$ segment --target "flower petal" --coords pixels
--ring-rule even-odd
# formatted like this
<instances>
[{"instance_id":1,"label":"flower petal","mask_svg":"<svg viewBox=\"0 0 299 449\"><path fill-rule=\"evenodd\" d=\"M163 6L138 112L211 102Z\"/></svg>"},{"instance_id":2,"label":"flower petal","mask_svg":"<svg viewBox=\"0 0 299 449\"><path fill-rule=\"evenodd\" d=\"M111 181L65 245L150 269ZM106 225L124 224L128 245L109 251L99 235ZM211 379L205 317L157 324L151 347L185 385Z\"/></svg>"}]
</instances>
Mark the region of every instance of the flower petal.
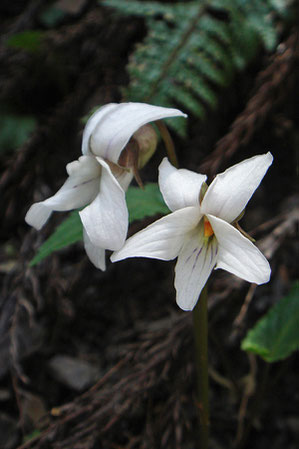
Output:
<instances>
[{"instance_id":1,"label":"flower petal","mask_svg":"<svg viewBox=\"0 0 299 449\"><path fill-rule=\"evenodd\" d=\"M214 216L208 215L208 218L216 236L218 243L218 255L216 268L221 268L249 282L260 284L268 282L271 274L271 269L267 260L255 245L248 239L241 234L236 228L224 221Z\"/></svg>"},{"instance_id":2,"label":"flower petal","mask_svg":"<svg viewBox=\"0 0 299 449\"><path fill-rule=\"evenodd\" d=\"M273 157L269 151L267 154L255 156L235 165L224 172L217 175L209 187L204 197L201 205L201 209L204 214L209 214L217 216L230 223L234 221L242 212L256 189L259 185L269 167L272 163Z\"/></svg>"},{"instance_id":3,"label":"flower petal","mask_svg":"<svg viewBox=\"0 0 299 449\"><path fill-rule=\"evenodd\" d=\"M84 206L94 199L99 189L101 167L94 157L82 156L78 160L68 164L66 168L69 176L61 188L57 192L55 195L41 202L36 203L32 205L25 216L25 220L29 225L34 226L37 230L41 229L53 211L66 211L82 207Z\"/></svg>"},{"instance_id":4,"label":"flower petal","mask_svg":"<svg viewBox=\"0 0 299 449\"><path fill-rule=\"evenodd\" d=\"M83 233L84 247L87 254L90 260L95 266L95 267L100 269L103 271L107 270L106 269L105 253L105 249L96 246L92 244L85 229L83 227Z\"/></svg>"},{"instance_id":5,"label":"flower petal","mask_svg":"<svg viewBox=\"0 0 299 449\"><path fill-rule=\"evenodd\" d=\"M145 257L163 260L170 260L176 258L185 240L185 234L198 224L201 216L197 208L189 207L174 212L158 220L133 236L128 239L122 249L114 253L111 258L113 262L130 257Z\"/></svg>"},{"instance_id":6,"label":"flower petal","mask_svg":"<svg viewBox=\"0 0 299 449\"><path fill-rule=\"evenodd\" d=\"M168 117L185 116L187 115L176 109L167 108L141 103L119 103L121 104L112 103L101 108L92 115L87 124L83 134L82 149L82 154L92 154L103 158L112 162L117 163L121 152L133 134L142 126L150 122Z\"/></svg>"},{"instance_id":7,"label":"flower petal","mask_svg":"<svg viewBox=\"0 0 299 449\"><path fill-rule=\"evenodd\" d=\"M159 167L159 186L165 202L169 208L172 211L186 207L199 205L199 195L202 183L207 179L206 175L202 175L186 169L177 169L170 164L167 158L164 158Z\"/></svg>"},{"instance_id":8,"label":"flower petal","mask_svg":"<svg viewBox=\"0 0 299 449\"><path fill-rule=\"evenodd\" d=\"M120 249L123 245L125 241L128 227L128 213L125 198L125 193L113 175L107 163L99 158L96 159L102 164L102 170L99 193L90 205L86 207L79 213L84 227L93 245L101 248L113 250Z\"/></svg>"},{"instance_id":9,"label":"flower petal","mask_svg":"<svg viewBox=\"0 0 299 449\"><path fill-rule=\"evenodd\" d=\"M217 243L215 238L210 239L206 244L203 237L203 227L201 226L200 232L198 229L194 231L191 237L187 240L178 257L178 260L175 269L175 283L174 283L177 293L176 301L180 308L186 311L193 309L197 302L200 294L208 279L216 263L217 257Z\"/></svg>"}]
</instances>

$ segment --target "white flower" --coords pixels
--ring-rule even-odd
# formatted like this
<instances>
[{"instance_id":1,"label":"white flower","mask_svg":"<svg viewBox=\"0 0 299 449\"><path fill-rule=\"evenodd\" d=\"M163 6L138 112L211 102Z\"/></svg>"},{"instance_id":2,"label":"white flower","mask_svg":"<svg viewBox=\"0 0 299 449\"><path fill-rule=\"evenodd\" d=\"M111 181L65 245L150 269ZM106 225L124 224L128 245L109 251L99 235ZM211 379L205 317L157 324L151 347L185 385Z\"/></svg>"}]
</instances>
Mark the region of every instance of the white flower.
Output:
<instances>
[{"instance_id":1,"label":"white flower","mask_svg":"<svg viewBox=\"0 0 299 449\"><path fill-rule=\"evenodd\" d=\"M237 229L234 225L265 174L273 159L272 154L266 153L246 160L217 175L202 197L204 191L206 176L187 170L174 168L165 157L159 168L159 186L165 201L172 213L162 218L128 239L123 248L112 255L111 260L116 261L129 257L146 257L167 260L178 258L175 270L175 286L177 293L177 303L184 310L192 310L213 268L221 268L247 281L258 284L267 283L270 277L271 270L268 262L256 246Z\"/></svg>"},{"instance_id":2,"label":"white flower","mask_svg":"<svg viewBox=\"0 0 299 449\"><path fill-rule=\"evenodd\" d=\"M112 103L104 106L95 112L88 121L84 130L82 142L82 156L76 161L69 163L66 167L69 177L55 195L45 200L32 205L26 215L25 219L28 224L34 226L38 231L45 224L53 211L65 211L85 207L80 213L83 227L84 246L89 257L96 267L105 270L105 249L116 250L121 248L125 241L128 225L128 213L125 198L125 192L133 177L131 166L122 167L118 164L121 154L136 131L148 123L168 117L185 116L180 110L161 107L140 103Z\"/></svg>"}]
</instances>

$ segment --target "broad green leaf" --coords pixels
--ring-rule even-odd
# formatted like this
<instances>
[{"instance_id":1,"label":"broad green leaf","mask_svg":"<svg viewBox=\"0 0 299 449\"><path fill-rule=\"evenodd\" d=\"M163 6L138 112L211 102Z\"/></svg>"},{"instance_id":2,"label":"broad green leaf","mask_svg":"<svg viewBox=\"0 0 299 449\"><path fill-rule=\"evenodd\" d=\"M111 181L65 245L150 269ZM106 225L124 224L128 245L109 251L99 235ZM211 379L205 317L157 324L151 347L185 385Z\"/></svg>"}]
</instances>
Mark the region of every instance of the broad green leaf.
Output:
<instances>
[{"instance_id":1,"label":"broad green leaf","mask_svg":"<svg viewBox=\"0 0 299 449\"><path fill-rule=\"evenodd\" d=\"M148 183L143 190L138 187L131 187L129 188L126 196L129 213L129 219L130 223L136 220L142 219L147 216L151 216L159 213L162 214L166 214L170 211L165 204L162 197L157 184L153 183Z\"/></svg>"},{"instance_id":2,"label":"broad green leaf","mask_svg":"<svg viewBox=\"0 0 299 449\"><path fill-rule=\"evenodd\" d=\"M31 52L35 52L39 50L42 44L44 34L42 31L32 30L22 32L18 33L11 36L5 41L7 46L26 50Z\"/></svg>"},{"instance_id":3,"label":"broad green leaf","mask_svg":"<svg viewBox=\"0 0 299 449\"><path fill-rule=\"evenodd\" d=\"M254 328L250 330L242 342L241 347L244 350L256 353L268 362L274 362L286 358L294 351L299 349L299 281L296 281L288 296L285 297L272 307L266 315L258 321Z\"/></svg>"},{"instance_id":4,"label":"broad green leaf","mask_svg":"<svg viewBox=\"0 0 299 449\"><path fill-rule=\"evenodd\" d=\"M127 204L129 212L129 219L130 223L137 220L160 213L161 214L166 214L170 211L165 204L162 197L157 184L153 183L148 183L143 190L138 187L129 187L127 194ZM82 229L82 224L79 216L78 211L73 211L70 215L63 223L59 225L52 235L42 244L34 258L30 261L30 266L34 266L53 252L68 246L82 240L83 236Z\"/></svg>"},{"instance_id":5,"label":"broad green leaf","mask_svg":"<svg viewBox=\"0 0 299 449\"><path fill-rule=\"evenodd\" d=\"M81 220L77 211L73 211L70 215L64 222L60 224L51 236L43 243L39 249L37 255L30 261L30 266L34 266L53 252L63 248L77 242L82 240L83 237Z\"/></svg>"},{"instance_id":6,"label":"broad green leaf","mask_svg":"<svg viewBox=\"0 0 299 449\"><path fill-rule=\"evenodd\" d=\"M0 152L10 151L14 150L20 146L25 142L36 126L36 121L34 117L29 115L16 115L8 113L0 113Z\"/></svg>"}]
</instances>

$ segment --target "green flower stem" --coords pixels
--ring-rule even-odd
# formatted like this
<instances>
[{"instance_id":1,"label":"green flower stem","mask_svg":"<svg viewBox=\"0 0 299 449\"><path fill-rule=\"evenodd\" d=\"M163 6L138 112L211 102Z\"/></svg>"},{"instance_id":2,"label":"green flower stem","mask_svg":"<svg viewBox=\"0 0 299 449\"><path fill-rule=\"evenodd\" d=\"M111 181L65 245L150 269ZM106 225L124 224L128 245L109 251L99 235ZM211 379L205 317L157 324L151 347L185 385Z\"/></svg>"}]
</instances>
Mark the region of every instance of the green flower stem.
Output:
<instances>
[{"instance_id":1,"label":"green flower stem","mask_svg":"<svg viewBox=\"0 0 299 449\"><path fill-rule=\"evenodd\" d=\"M175 150L174 144L172 140L171 136L165 124L162 120L157 120L159 121L155 121L155 123L165 144L168 156L170 161L172 165L178 168L178 162Z\"/></svg>"},{"instance_id":2,"label":"green flower stem","mask_svg":"<svg viewBox=\"0 0 299 449\"><path fill-rule=\"evenodd\" d=\"M208 322L207 299L207 286L205 286L193 311L194 338L195 348L196 379L197 383L197 393L199 421L199 449L207 449L208 445L210 425L209 414L209 397L208 399L209 392L208 369Z\"/></svg>"}]
</instances>

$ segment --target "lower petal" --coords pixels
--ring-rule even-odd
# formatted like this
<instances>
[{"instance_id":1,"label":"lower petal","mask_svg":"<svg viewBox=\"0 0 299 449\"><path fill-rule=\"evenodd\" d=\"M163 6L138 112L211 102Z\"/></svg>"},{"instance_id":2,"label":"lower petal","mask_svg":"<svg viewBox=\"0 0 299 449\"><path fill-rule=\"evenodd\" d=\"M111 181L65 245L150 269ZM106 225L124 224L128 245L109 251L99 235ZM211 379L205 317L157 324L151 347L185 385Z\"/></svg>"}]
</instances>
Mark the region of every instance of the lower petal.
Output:
<instances>
[{"instance_id":1,"label":"lower petal","mask_svg":"<svg viewBox=\"0 0 299 449\"><path fill-rule=\"evenodd\" d=\"M221 268L249 282L260 284L268 282L270 278L271 270L270 266L266 258L252 242L241 234L238 230L228 223L214 216L208 215L208 217L218 241L219 249L216 268Z\"/></svg>"},{"instance_id":2,"label":"lower petal","mask_svg":"<svg viewBox=\"0 0 299 449\"><path fill-rule=\"evenodd\" d=\"M203 237L203 229L200 229L200 235L197 229L186 243L179 254L177 263L175 269L175 286L177 293L177 303L181 309L188 311L193 309L197 302L200 294L208 279L216 263L217 257L217 242L215 238L212 238L206 243Z\"/></svg>"},{"instance_id":3,"label":"lower petal","mask_svg":"<svg viewBox=\"0 0 299 449\"><path fill-rule=\"evenodd\" d=\"M186 237L186 233L196 226L201 217L198 208L189 207L174 212L158 220L133 236L128 239L122 249L114 253L111 258L113 262L130 257L145 257L163 260L171 260L177 257L184 243Z\"/></svg>"},{"instance_id":4,"label":"lower petal","mask_svg":"<svg viewBox=\"0 0 299 449\"><path fill-rule=\"evenodd\" d=\"M106 270L105 251L105 249L93 245L86 232L84 228L83 229L83 233L84 247L87 254L90 260L96 268L98 268L104 271Z\"/></svg>"},{"instance_id":5,"label":"lower petal","mask_svg":"<svg viewBox=\"0 0 299 449\"><path fill-rule=\"evenodd\" d=\"M121 249L125 241L128 227L128 213L125 198L125 193L113 175L107 163L99 158L96 158L102 166L102 170L99 193L93 201L79 213L84 227L92 244L98 247L113 250Z\"/></svg>"}]
</instances>

